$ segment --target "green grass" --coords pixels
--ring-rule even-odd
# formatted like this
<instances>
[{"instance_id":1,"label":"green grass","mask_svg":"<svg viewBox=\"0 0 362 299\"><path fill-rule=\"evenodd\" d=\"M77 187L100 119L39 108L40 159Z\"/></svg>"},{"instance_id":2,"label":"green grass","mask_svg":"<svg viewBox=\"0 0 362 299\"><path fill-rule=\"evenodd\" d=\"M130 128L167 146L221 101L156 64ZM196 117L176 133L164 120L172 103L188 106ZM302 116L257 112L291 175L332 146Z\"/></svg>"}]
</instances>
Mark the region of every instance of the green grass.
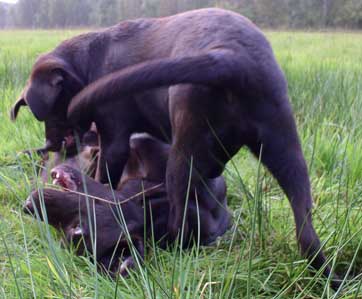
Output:
<instances>
[{"instance_id":1,"label":"green grass","mask_svg":"<svg viewBox=\"0 0 362 299\"><path fill-rule=\"evenodd\" d=\"M0 292L0 298L203 298L362 298L361 278L362 268L362 210L362 34L356 33L319 33L267 32L279 61L287 76L291 98L305 155L310 168L314 200L314 223L321 238L325 243L325 252L340 273L349 272L338 294L329 289L327 280L310 270L306 261L299 256L295 238L294 223L288 201L270 175L246 150L242 150L228 165L225 175L227 179L229 204L234 216L234 228L212 246L191 249L181 253L176 248L169 251L149 247L144 266L132 273L130 277L116 282L95 272L92 264L87 258L77 257L69 251L63 249L54 230L22 214L21 207L32 187L34 162L17 154L20 150L43 145L43 128L26 109L22 110L18 120L14 125L8 118L9 109L24 85L35 58L40 53L50 50L62 40L79 32L72 31L0 31Z\"/></svg>"}]
</instances>

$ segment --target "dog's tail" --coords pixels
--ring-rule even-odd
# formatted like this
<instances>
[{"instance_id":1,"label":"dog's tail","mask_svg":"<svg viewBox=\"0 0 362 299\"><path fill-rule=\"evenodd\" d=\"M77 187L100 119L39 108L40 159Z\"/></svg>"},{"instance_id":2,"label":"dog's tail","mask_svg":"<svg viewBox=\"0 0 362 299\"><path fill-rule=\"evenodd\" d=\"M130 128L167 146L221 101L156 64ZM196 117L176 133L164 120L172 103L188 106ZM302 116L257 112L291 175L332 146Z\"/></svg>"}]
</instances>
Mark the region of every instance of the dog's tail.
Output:
<instances>
[{"instance_id":1,"label":"dog's tail","mask_svg":"<svg viewBox=\"0 0 362 299\"><path fill-rule=\"evenodd\" d=\"M247 85L249 86L254 77L250 75L255 69L255 64L246 54L240 55L228 50L217 49L197 56L170 58L152 60L132 66L110 74L100 79L89 85L73 98L68 109L68 117L70 121L75 123L82 118L82 113L87 113L95 109L98 103L104 103L109 100L119 100L125 95L143 91L148 89L185 83L206 85L228 89L237 92L241 90Z\"/></svg>"}]
</instances>

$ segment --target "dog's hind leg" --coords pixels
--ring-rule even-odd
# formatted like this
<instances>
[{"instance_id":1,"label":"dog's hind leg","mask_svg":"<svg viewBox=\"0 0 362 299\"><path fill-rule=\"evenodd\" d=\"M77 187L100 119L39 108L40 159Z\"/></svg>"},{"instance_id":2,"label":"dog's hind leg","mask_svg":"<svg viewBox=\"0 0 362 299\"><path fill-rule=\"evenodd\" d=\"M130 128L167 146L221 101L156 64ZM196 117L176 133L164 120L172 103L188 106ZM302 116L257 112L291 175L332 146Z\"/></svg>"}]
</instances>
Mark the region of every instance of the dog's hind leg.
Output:
<instances>
[{"instance_id":1,"label":"dog's hind leg","mask_svg":"<svg viewBox=\"0 0 362 299\"><path fill-rule=\"evenodd\" d=\"M270 171L286 194L290 202L294 215L296 226L296 232L297 238L302 255L309 259L313 267L318 270L325 266L323 272L325 276L330 276L330 267L325 265L326 259L322 251L320 241L316 233L312 223L312 199L310 187L310 182L307 168L298 137L294 119L289 105L282 105L277 112L258 128L258 141L253 144L248 144L249 147L257 157L261 156L261 161Z\"/></svg>"},{"instance_id":2,"label":"dog's hind leg","mask_svg":"<svg viewBox=\"0 0 362 299\"><path fill-rule=\"evenodd\" d=\"M168 222L168 229L173 239L183 230L183 236L187 238L190 229L187 215L183 213L189 209L185 207L188 199L186 195L203 194L208 194L202 181L220 176L224 168L225 161L220 161L213 156L216 141L210 130L209 121L211 118L211 123L219 117L221 108L224 102L224 93L210 88L191 85L182 85L171 88L170 97L171 106L170 110L173 135L172 143L167 164L166 177L167 196L169 201L170 207ZM219 122L217 127L223 126L223 121ZM186 220L182 228L184 216Z\"/></svg>"}]
</instances>

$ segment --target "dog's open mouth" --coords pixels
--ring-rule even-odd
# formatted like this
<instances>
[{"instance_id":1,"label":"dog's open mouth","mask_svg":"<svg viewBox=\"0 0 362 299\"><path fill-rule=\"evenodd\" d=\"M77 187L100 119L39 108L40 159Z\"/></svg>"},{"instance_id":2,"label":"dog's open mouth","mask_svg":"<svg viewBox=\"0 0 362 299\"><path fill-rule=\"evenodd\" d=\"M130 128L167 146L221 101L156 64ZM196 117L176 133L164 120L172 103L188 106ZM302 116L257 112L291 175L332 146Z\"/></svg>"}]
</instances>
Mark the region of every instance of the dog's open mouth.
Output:
<instances>
[{"instance_id":1,"label":"dog's open mouth","mask_svg":"<svg viewBox=\"0 0 362 299\"><path fill-rule=\"evenodd\" d=\"M69 190L76 191L77 189L77 185L74 178L73 178L71 174L63 170L62 168L56 167L51 172L51 176L53 180L52 182L53 184L61 187L65 190Z\"/></svg>"}]
</instances>

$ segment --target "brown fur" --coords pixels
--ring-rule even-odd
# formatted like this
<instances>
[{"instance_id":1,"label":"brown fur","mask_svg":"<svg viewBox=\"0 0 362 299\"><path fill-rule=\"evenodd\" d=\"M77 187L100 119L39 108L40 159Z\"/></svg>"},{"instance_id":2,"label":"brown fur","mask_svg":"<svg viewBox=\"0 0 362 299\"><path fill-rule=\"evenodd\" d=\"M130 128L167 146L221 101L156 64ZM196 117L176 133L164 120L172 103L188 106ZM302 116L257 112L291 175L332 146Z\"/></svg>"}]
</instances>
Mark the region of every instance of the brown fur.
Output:
<instances>
[{"instance_id":1,"label":"brown fur","mask_svg":"<svg viewBox=\"0 0 362 299\"><path fill-rule=\"evenodd\" d=\"M119 191L113 191L109 188L91 179L69 165L69 161L54 168L51 172L55 184L67 189L83 193L86 191L91 197L88 211L86 197L70 191L65 191L48 189L33 191L24 205L24 211L33 214L37 212L43 220L43 215L41 206L43 201L45 207L49 224L64 232L67 242L76 246L78 254L84 254L86 250L92 253L93 249L91 234L96 222L97 243L96 258L102 268L114 273L127 274L127 268L135 266L129 245L123 231L120 226L119 208L121 208L132 241L137 251L142 259L144 243L143 236L145 225L148 236L153 236L160 245L166 245L167 227L169 205L167 201L164 185L164 171L168 154L169 146L147 135L132 136L130 143L134 154L133 163L127 163L127 173ZM202 194L199 198L191 196L189 206L188 221L191 227L190 234L184 236L187 245L192 238L196 238L199 233L201 244L208 244L224 233L230 225L230 216L226 203L226 187L224 178L220 177L209 181L209 193ZM128 201L121 205L113 205L124 200ZM143 205L146 210L146 221L144 217ZM90 212L91 218L87 218ZM133 197L131 201L126 200ZM141 181L140 177L146 180Z\"/></svg>"},{"instance_id":2,"label":"brown fur","mask_svg":"<svg viewBox=\"0 0 362 299\"><path fill-rule=\"evenodd\" d=\"M202 9L164 18L127 21L101 31L78 36L62 43L55 49L41 58L35 66L43 63L50 72L44 77L37 71L30 81L24 98L37 118L46 122L50 128L59 128L59 133L47 134L50 149L58 148L68 126L86 131L93 119L97 124L101 138L101 150L96 178L103 183L108 182L108 168L112 185L116 188L129 155L129 138L132 133L145 132L172 144L168 161L166 178L168 199L170 204L169 231L175 238L179 232L182 221L191 163L194 167L192 173L192 184L200 194L206 189L202 181L220 176L226 163L245 145L261 160L275 177L290 200L296 222L296 234L302 254L308 258L316 269L320 269L326 261L318 236L314 229L311 216L312 202L309 177L288 97L286 80L276 61L269 43L261 32L247 19L235 13L219 9ZM59 61L60 68L49 67L44 61L53 60ZM66 111L72 97L83 88L82 92L72 100L69 110L70 124L66 118ZM325 267L324 274L329 277L330 267Z\"/></svg>"}]
</instances>

